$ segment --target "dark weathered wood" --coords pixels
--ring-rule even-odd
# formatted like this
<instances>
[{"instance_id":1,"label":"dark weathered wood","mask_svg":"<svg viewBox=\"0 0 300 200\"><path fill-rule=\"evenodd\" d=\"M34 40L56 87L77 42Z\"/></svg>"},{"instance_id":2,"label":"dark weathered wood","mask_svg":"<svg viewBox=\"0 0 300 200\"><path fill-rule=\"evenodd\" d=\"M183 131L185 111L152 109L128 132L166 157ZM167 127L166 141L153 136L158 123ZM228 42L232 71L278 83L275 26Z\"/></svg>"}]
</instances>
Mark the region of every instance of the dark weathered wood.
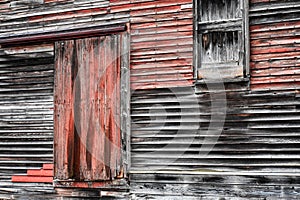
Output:
<instances>
[{"instance_id":1,"label":"dark weathered wood","mask_svg":"<svg viewBox=\"0 0 300 200\"><path fill-rule=\"evenodd\" d=\"M123 51L121 58L121 72L120 70L121 76L121 83L120 88L121 94L120 115L121 113L120 123L119 125L121 130L122 136L122 146L127 148L122 148L122 158L125 166L124 167L124 175L126 176L128 175L128 171L130 168L130 162L131 158L130 157L131 147L130 143L131 135L131 130L130 123L131 125L130 108L130 64L129 66L130 61L129 57L130 53L129 45L130 39L129 33L123 35L123 37L121 41L120 46Z\"/></svg>"},{"instance_id":2,"label":"dark weathered wood","mask_svg":"<svg viewBox=\"0 0 300 200\"><path fill-rule=\"evenodd\" d=\"M132 179L134 180L131 184L132 190L131 197L138 199L143 197L145 193L148 193L147 197L157 199L165 198L180 199L184 198L193 199L215 199L216 195L220 198L224 198L235 199L233 198L244 199L255 198L259 199L268 197L271 198L278 198L297 199L299 191L299 177L287 177L283 175L275 176L238 175L232 176L225 175L221 176L210 174L211 175L206 175L199 173L181 175L174 173L166 173L140 174L132 174ZM289 185L293 182L293 186ZM148 182L144 181L146 178Z\"/></svg>"},{"instance_id":3,"label":"dark weathered wood","mask_svg":"<svg viewBox=\"0 0 300 200\"><path fill-rule=\"evenodd\" d=\"M196 41L199 46L197 46L198 57L196 62L198 74L197 79L232 79L240 77L246 77L247 67L248 61L246 61L246 50L248 43L245 39L250 39L247 37L248 27L248 13L247 15L248 2L243 0L231 1L219 1L213 2L205 0L199 0L198 7L195 7L197 18L197 28Z\"/></svg>"},{"instance_id":4,"label":"dark weathered wood","mask_svg":"<svg viewBox=\"0 0 300 200\"><path fill-rule=\"evenodd\" d=\"M281 172L288 173L293 169L291 176L300 171L298 164L299 140L297 131L299 127L299 113L294 106L299 104L295 96L295 91L284 90L271 92L249 92L244 89L233 89L225 87L227 108L226 119L223 127L219 127L221 134L212 149L201 147L206 138L211 138L211 145L215 136L208 132L212 123L222 122L222 118L212 118L214 111L221 115L222 108L211 109L212 102L218 100L213 98L209 92L214 92L214 95L223 92L201 89L196 96L193 91L189 92L189 88L176 89L168 90L144 90L136 91L132 97L131 115L132 119L132 135L131 146L132 169L141 172L151 169L155 171L159 169L174 170L207 170L221 173L226 171L234 173L244 172L274 174ZM211 152L207 155L201 156L200 149Z\"/></svg>"},{"instance_id":5,"label":"dark weathered wood","mask_svg":"<svg viewBox=\"0 0 300 200\"><path fill-rule=\"evenodd\" d=\"M208 0L201 0L199 5L200 15L201 21L210 22L216 20L236 19L242 17L242 13L240 9L241 5L241 1L237 0L218 0L213 2Z\"/></svg>"},{"instance_id":6,"label":"dark weathered wood","mask_svg":"<svg viewBox=\"0 0 300 200\"><path fill-rule=\"evenodd\" d=\"M53 162L53 45L39 45L37 46L28 46L9 48L2 47L0 51L0 147L0 198L2 198L2 194L14 194L22 191L26 191L26 184L34 193L38 190L46 192L47 191L53 189L51 184L29 185L25 183L11 183L12 176L17 175L26 174L26 169L37 169L41 167L43 163Z\"/></svg>"}]
</instances>

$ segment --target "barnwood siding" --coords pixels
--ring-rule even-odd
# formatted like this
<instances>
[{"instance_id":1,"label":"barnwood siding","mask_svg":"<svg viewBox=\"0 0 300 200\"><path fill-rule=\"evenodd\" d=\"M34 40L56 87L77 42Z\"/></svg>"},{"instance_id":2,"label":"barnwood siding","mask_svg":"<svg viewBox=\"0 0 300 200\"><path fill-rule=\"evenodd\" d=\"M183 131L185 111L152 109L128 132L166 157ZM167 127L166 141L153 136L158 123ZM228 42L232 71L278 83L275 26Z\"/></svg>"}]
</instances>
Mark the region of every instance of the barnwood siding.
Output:
<instances>
[{"instance_id":1,"label":"barnwood siding","mask_svg":"<svg viewBox=\"0 0 300 200\"><path fill-rule=\"evenodd\" d=\"M166 195L174 199L183 194L191 199L225 197L238 197L247 199L251 197L275 197L296 198L299 193L299 92L295 89L299 88L298 62L299 18L299 3L295 0L278 1L250 0L251 82L230 84L226 86L227 108L225 127L216 146L207 159L197 157L199 148L211 116L209 93L198 85L196 95L190 87L179 88L175 90L165 89L145 90L148 89L187 86L192 86L193 78L192 55L193 47L192 0L126 0L122 1L52 0L19 2L6 0L0 2L0 39L29 34L50 33L61 31L130 22L131 43L130 50L131 57L132 119L132 168L131 185L132 198L139 198L151 195L160 199ZM156 175L151 170L163 167L160 161L173 161L179 153L182 157L173 165L163 166L169 171ZM9 190L15 191L16 186L11 187L8 171L1 171L7 178L5 184ZM6 166L11 166L13 156L9 156ZM195 99L199 99L199 109L194 108ZM186 145L195 137L192 147ZM31 113L21 113L27 117L32 117ZM10 106L16 99L7 101ZM171 142L175 140L175 145L166 145ZM19 99L23 92L17 92ZM182 146L190 151L183 151ZM178 173L178 169L186 171ZM7 112L11 115L16 112ZM1 108L1 113L6 110ZM39 127L45 126L44 122ZM184 144L180 147L177 143Z\"/></svg>"},{"instance_id":2,"label":"barnwood siding","mask_svg":"<svg viewBox=\"0 0 300 200\"><path fill-rule=\"evenodd\" d=\"M252 0L250 16L251 60L251 89L257 90L280 89L295 89L300 87L300 65L299 61L300 51L299 46L300 38L299 34L300 30L300 8L299 1L295 0L290 0L274 1L268 2L264 1Z\"/></svg>"},{"instance_id":3,"label":"barnwood siding","mask_svg":"<svg viewBox=\"0 0 300 200\"><path fill-rule=\"evenodd\" d=\"M1 14L0 18L1 22L0 27L1 38L23 36L29 34L29 35L54 32L84 28L117 24L128 22L128 12L110 13L111 6L109 1L105 0L88 1L86 0L80 1L66 0L64 1L46 1L40 5L32 5L30 4L22 6L12 6L10 1L1 2Z\"/></svg>"},{"instance_id":4,"label":"barnwood siding","mask_svg":"<svg viewBox=\"0 0 300 200\"><path fill-rule=\"evenodd\" d=\"M191 85L193 81L193 68L192 64L193 50L193 17L192 4L191 0L171 1L167 0L153 1L107 1L103 0L93 1L76 1L44 1L44 3L40 3L33 2L25 4L18 4L8 1L2 2L1 7L0 39L10 38L14 38L19 36L52 33L68 30L77 30L81 28L90 28L98 26L104 26L129 22L130 15L131 43L131 85L133 89L144 88L148 88L167 87L175 84L179 86L184 86Z\"/></svg>"},{"instance_id":5,"label":"barnwood siding","mask_svg":"<svg viewBox=\"0 0 300 200\"><path fill-rule=\"evenodd\" d=\"M26 169L33 169L42 167L42 163L47 162L53 162L53 80L54 76L53 69L54 62L53 55L53 44L49 45L36 45L19 46L20 42L15 43L16 48L2 46L1 51L1 70L0 74L1 84L1 107L0 111L1 139L3 145L1 145L1 165L0 172L1 176L0 183L0 188L1 198L9 197L15 193L24 197L25 193L42 193L53 192L53 188L52 184L23 183L11 183L11 175L22 174L26 174ZM128 9L119 12L111 13L110 11L116 3L105 0L91 1L56 1L47 0L43 1L0 1L0 39L8 38L12 39L25 38L29 36L33 36L38 39L40 35L49 35L58 33L62 33L67 30L76 32L81 29L92 29L95 27L102 27L123 24L129 21L129 14ZM126 68L122 69L125 76L129 74ZM123 89L128 91L125 84ZM121 124L126 128L127 125ZM37 41L30 41L33 43ZM128 109L123 107L124 110Z\"/></svg>"},{"instance_id":6,"label":"barnwood siding","mask_svg":"<svg viewBox=\"0 0 300 200\"><path fill-rule=\"evenodd\" d=\"M150 1L136 0L131 6L131 27L131 89L137 89L158 88L174 86L187 86L192 84L193 80L193 20L192 0L168 0Z\"/></svg>"},{"instance_id":7,"label":"barnwood siding","mask_svg":"<svg viewBox=\"0 0 300 200\"><path fill-rule=\"evenodd\" d=\"M263 197L267 194L273 197L292 197L299 194L300 159L299 154L300 150L299 141L299 99L294 90L277 90L265 92L259 91L249 91L245 85L242 90L234 84L228 84L225 91L208 91L203 87L197 87L197 94L193 94L193 88L177 88L153 90L136 90L132 97L132 154L132 172L131 184L132 193L139 197L147 193L157 198L161 196L175 196L184 194L188 196L213 198L213 194L219 197ZM207 145L216 143L207 156L203 154L211 148L202 145L205 140ZM224 116L224 100L227 105ZM216 131L222 132L219 138ZM222 128L222 121L225 117L224 125ZM215 104L212 110L212 103Z\"/></svg>"},{"instance_id":8,"label":"barnwood siding","mask_svg":"<svg viewBox=\"0 0 300 200\"><path fill-rule=\"evenodd\" d=\"M40 45L38 46L26 46L20 47L2 48L0 54L0 193L9 195L22 192L34 192L38 191L51 192L52 188L52 184L18 183L11 183L11 176L18 174L26 174L27 169L41 168L43 163L53 162L53 82L53 45ZM0 194L0 198L5 197Z\"/></svg>"},{"instance_id":9,"label":"barnwood siding","mask_svg":"<svg viewBox=\"0 0 300 200\"><path fill-rule=\"evenodd\" d=\"M198 85L194 88L189 87L181 88L176 85L167 89L145 90L135 90L132 96L131 113L132 119L132 144L131 193L133 198L137 199L142 198L145 194L158 199L166 197L174 199L180 199L184 198L193 199L206 198L210 199L223 198L275 198L298 199L300 190L299 185L300 168L299 121L300 117L299 106L299 54L298 43L299 7L298 1L251 1L250 8L251 64L251 80L247 82L227 83L224 89L218 84L209 84L210 92L205 85ZM204 141L216 144L209 155L199 154L199 149L209 150L208 146L202 146ZM214 131L223 131L217 141L215 134L207 132L209 125L215 125ZM226 95L226 113L224 117L223 101ZM212 103L216 103L216 107L212 110ZM222 117L226 119L222 127Z\"/></svg>"}]
</instances>

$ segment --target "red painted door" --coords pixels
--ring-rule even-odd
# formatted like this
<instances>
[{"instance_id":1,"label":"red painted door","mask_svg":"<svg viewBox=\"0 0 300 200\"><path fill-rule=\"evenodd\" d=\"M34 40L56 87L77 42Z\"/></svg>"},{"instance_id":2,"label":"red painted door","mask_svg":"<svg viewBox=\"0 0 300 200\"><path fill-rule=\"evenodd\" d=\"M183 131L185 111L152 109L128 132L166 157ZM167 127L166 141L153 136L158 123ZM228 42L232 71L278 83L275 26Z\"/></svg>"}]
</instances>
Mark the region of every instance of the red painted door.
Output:
<instances>
[{"instance_id":1,"label":"red painted door","mask_svg":"<svg viewBox=\"0 0 300 200\"><path fill-rule=\"evenodd\" d=\"M122 169L121 146L120 113L120 89L121 35L112 35L90 38L56 42L55 47L55 86L54 97L55 104L54 135L55 179L60 180L89 181L105 181L112 180L120 174Z\"/></svg>"}]
</instances>

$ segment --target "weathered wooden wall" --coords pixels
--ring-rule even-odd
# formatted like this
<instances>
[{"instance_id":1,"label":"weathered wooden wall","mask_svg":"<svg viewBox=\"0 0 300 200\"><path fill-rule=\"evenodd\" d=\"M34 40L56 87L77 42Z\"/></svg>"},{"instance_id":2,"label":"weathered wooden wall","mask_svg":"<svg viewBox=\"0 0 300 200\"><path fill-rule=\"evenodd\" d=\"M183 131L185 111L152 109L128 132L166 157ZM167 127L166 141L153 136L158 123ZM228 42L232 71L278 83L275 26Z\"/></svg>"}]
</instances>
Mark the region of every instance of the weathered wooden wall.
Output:
<instances>
[{"instance_id":1,"label":"weathered wooden wall","mask_svg":"<svg viewBox=\"0 0 300 200\"><path fill-rule=\"evenodd\" d=\"M198 94L194 94L191 88L164 89L135 91L132 97L132 162L132 176L131 181L132 193L141 198L146 193L157 198L164 196L173 196L184 195L196 198L203 197L215 198L215 196L231 198L236 197L243 198L257 197L262 198L269 196L275 198L283 197L289 198L299 194L299 175L300 170L299 161L299 121L300 117L299 106L299 95L293 90L249 91L246 85L240 88L233 84L228 84L225 91L213 90L208 91L204 88L197 88ZM206 154L210 149L210 154Z\"/></svg>"},{"instance_id":2,"label":"weathered wooden wall","mask_svg":"<svg viewBox=\"0 0 300 200\"><path fill-rule=\"evenodd\" d=\"M0 19L1 21L0 28L1 38L8 37L13 37L45 33L55 33L60 31L71 30L100 26L110 25L124 23L128 22L128 11L126 12L111 13L113 5L110 5L110 1L106 0L100 0L92 1L84 0L80 1L76 0L52 1L44 1L44 3L38 4L33 0L24 1L28 3L20 4L14 4L15 1L8 1L1 1Z\"/></svg>"},{"instance_id":3,"label":"weathered wooden wall","mask_svg":"<svg viewBox=\"0 0 300 200\"><path fill-rule=\"evenodd\" d=\"M54 1L48 0L34 1L0 1L0 38L5 40L9 38L13 40L16 39L34 37L39 43L35 46L32 44L27 47L19 46L20 42L15 43L16 48L2 46L1 51L1 104L1 118L1 136L3 156L1 156L1 178L0 183L2 188L0 192L3 198L14 194L14 192L22 194L22 190L44 193L53 191L53 185L22 183L11 183L11 175L24 174L28 168L32 169L41 167L43 162L53 162L53 80L54 76L53 69L54 62L53 55L54 51L53 44L47 45L41 45L41 41L50 41L48 36L56 37L56 33L62 33L65 31L74 31L78 36L78 30L85 29L91 30L95 27L105 27L119 24L123 24L129 21L129 10L111 12L117 2L111 2L106 0L90 1L67 0L63 1ZM46 38L38 37L42 35L48 35Z\"/></svg>"},{"instance_id":4,"label":"weathered wooden wall","mask_svg":"<svg viewBox=\"0 0 300 200\"><path fill-rule=\"evenodd\" d=\"M0 193L10 195L26 191L30 191L42 190L46 192L51 189L51 185L28 183L11 183L11 175L20 174L25 174L27 169L34 169L42 166L42 163L53 162L53 147L52 149L53 138L53 49L52 45L40 45L38 46L29 46L5 48L1 48L0 59Z\"/></svg>"},{"instance_id":5,"label":"weathered wooden wall","mask_svg":"<svg viewBox=\"0 0 300 200\"><path fill-rule=\"evenodd\" d=\"M130 14L131 24L130 28L131 30L131 85L132 89L141 89L191 85L193 81L193 13L191 0L171 0L150 1L136 0L131 6L131 10Z\"/></svg>"},{"instance_id":6,"label":"weathered wooden wall","mask_svg":"<svg viewBox=\"0 0 300 200\"><path fill-rule=\"evenodd\" d=\"M130 54L132 101L132 174L131 178L132 198L138 199L146 195L158 198L182 195L191 198L207 197L213 199L217 197L237 197L241 198L258 197L293 198L299 194L299 60L299 4L297 0L250 0L251 78L249 82L227 84L224 93L209 93L202 84L193 88L193 11L191 0L133 0L115 1L101 0L95 1L61 0L27 1L23 3L8 0L0 2L0 39L36 34L61 32L66 30L118 24L130 22L131 43ZM226 93L227 112L225 124L215 149L204 159L196 156L203 140L212 115L210 94L223 102ZM7 100L11 105L19 98L31 90L14 92L19 97ZM153 170L162 167L170 171L156 175ZM1 108L1 113L8 115L15 115L15 113ZM0 162L11 163L12 155ZM221 125L222 118L216 118L215 123ZM33 114L21 112L26 117L31 118ZM5 177L9 180L9 172L4 170ZM13 58L9 58L6 64L12 63ZM177 161L167 166L168 161ZM5 71L0 75L6 79ZM37 127L46 126L46 122ZM0 131L7 131L3 126ZM177 170L185 170L181 174ZM42 84L48 84L47 79ZM218 111L223 110L223 105ZM179 154L181 159L176 159ZM214 137L208 137L214 141Z\"/></svg>"},{"instance_id":7,"label":"weathered wooden wall","mask_svg":"<svg viewBox=\"0 0 300 200\"><path fill-rule=\"evenodd\" d=\"M146 90L135 90L132 96L132 155L131 192L134 199L142 198L146 194L158 199L165 197L176 199L184 198L193 199L205 198L209 199L222 198L276 198L297 199L299 195L299 155L300 147L298 143L299 137L299 121L300 117L299 104L299 51L298 47L299 33L298 29L299 19L299 2L295 1L250 1L251 68L251 81L221 84L209 84L208 88L204 85L180 88L175 85L166 89ZM207 156L205 152L216 142L215 146ZM202 146L203 142L209 145ZM218 130L221 134L218 138Z\"/></svg>"},{"instance_id":8,"label":"weathered wooden wall","mask_svg":"<svg viewBox=\"0 0 300 200\"><path fill-rule=\"evenodd\" d=\"M299 46L300 38L299 34L300 26L300 8L299 1L295 0L267 1L251 0L250 21L251 25L250 29L251 45L251 88L256 90L265 89L296 89L300 87L299 59L300 51Z\"/></svg>"}]
</instances>

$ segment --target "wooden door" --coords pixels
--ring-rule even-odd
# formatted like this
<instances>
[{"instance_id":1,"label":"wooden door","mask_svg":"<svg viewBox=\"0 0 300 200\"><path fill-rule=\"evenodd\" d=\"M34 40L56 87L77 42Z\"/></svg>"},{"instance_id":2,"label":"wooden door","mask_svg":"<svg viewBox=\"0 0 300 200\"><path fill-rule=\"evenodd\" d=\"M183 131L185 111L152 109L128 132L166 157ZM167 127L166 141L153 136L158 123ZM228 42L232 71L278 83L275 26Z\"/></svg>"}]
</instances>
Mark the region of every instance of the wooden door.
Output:
<instances>
[{"instance_id":1,"label":"wooden door","mask_svg":"<svg viewBox=\"0 0 300 200\"><path fill-rule=\"evenodd\" d=\"M123 51L121 34L103 36L91 38L56 42L55 47L55 81L54 98L55 104L54 129L55 134L54 139L55 179L61 180L88 181L105 181L112 180L120 174L123 167L122 160L122 156L120 110L121 95L120 91L121 77L121 59Z\"/></svg>"}]
</instances>

